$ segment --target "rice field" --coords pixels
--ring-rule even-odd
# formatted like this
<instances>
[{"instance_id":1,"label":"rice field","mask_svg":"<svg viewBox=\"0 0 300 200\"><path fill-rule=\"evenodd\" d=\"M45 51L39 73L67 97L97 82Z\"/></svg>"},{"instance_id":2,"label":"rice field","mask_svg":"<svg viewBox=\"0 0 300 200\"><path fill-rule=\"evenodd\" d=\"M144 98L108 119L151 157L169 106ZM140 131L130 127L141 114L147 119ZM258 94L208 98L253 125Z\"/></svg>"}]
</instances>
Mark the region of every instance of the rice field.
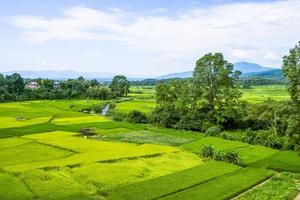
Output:
<instances>
[{"instance_id":1,"label":"rice field","mask_svg":"<svg viewBox=\"0 0 300 200\"><path fill-rule=\"evenodd\" d=\"M292 197L296 195L299 181L300 158L297 153L289 151L279 151L257 145L250 145L245 143L213 137L206 137L202 134L190 131L182 131L145 125L114 121L108 117L104 117L96 114L85 114L80 111L97 103L102 105L103 101L89 100L63 100L61 101L32 101L0 104L0 199L11 200L29 200L33 199L42 200L84 200L101 199L105 200L136 199L224 199L235 197L245 199L253 199L272 192L271 187L280 188L286 188L285 193L273 191L276 197ZM237 165L201 158L199 154L203 146L208 144L212 145L217 149L224 151L235 150L241 155L241 164ZM155 105L155 101L139 99L118 103L116 109L121 112L126 113L133 109L139 109L144 112L150 112ZM92 137L82 137L79 132L81 128L93 128L97 134Z\"/></svg>"}]
</instances>

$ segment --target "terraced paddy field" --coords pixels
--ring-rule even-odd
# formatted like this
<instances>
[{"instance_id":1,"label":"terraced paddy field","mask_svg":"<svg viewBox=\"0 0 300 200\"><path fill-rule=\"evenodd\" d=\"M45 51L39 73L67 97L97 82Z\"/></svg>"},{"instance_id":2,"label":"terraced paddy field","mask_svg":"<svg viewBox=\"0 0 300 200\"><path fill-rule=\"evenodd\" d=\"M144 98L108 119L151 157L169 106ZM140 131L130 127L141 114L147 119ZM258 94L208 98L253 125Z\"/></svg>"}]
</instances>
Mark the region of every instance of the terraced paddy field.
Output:
<instances>
[{"instance_id":1,"label":"terraced paddy field","mask_svg":"<svg viewBox=\"0 0 300 200\"><path fill-rule=\"evenodd\" d=\"M279 151L261 146L213 137L206 137L200 133L188 131L182 131L145 125L116 122L109 118L95 114L87 114L79 112L84 108L97 104L104 104L100 101L90 100L65 100L61 101L37 101L0 104L0 200L29 200L33 199L42 200L58 200L127 199L206 199L293 199L299 191L300 174L300 158L298 153L290 151ZM216 149L224 151L236 150L241 157L241 163L237 165L203 158L199 155L203 147L208 144L213 145ZM93 128L97 134L92 137L85 137L80 134L80 128ZM139 108L135 103L143 105L141 102L131 101L119 104L128 110L132 108Z\"/></svg>"}]
</instances>

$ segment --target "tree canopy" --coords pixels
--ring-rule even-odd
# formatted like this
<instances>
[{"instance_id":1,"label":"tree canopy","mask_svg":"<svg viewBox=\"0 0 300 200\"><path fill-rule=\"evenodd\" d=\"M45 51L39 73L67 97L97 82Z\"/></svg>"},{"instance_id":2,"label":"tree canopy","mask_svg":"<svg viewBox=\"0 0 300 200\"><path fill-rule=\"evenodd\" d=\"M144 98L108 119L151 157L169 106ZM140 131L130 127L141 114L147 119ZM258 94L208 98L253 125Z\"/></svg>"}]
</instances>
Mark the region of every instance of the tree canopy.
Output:
<instances>
[{"instance_id":1,"label":"tree canopy","mask_svg":"<svg viewBox=\"0 0 300 200\"><path fill-rule=\"evenodd\" d=\"M121 75L118 75L114 77L109 87L114 95L117 97L127 97L128 93L129 93L130 83L125 76Z\"/></svg>"}]
</instances>

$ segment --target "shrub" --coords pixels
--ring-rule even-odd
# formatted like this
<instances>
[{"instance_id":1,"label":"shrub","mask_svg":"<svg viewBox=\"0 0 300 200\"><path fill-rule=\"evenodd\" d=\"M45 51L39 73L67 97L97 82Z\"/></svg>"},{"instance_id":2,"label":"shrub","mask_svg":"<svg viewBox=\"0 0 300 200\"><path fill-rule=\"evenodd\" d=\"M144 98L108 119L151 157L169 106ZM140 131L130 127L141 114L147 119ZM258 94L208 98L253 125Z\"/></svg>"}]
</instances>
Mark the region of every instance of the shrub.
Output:
<instances>
[{"instance_id":1,"label":"shrub","mask_svg":"<svg viewBox=\"0 0 300 200\"><path fill-rule=\"evenodd\" d=\"M227 151L229 152L225 152L223 156L223 160L230 163L239 164L240 160L240 156L239 156L238 152L234 151Z\"/></svg>"},{"instance_id":2,"label":"shrub","mask_svg":"<svg viewBox=\"0 0 300 200\"><path fill-rule=\"evenodd\" d=\"M267 138L266 145L266 146L276 149L282 149L284 144L284 143L283 139L275 135L271 135Z\"/></svg>"},{"instance_id":3,"label":"shrub","mask_svg":"<svg viewBox=\"0 0 300 200\"><path fill-rule=\"evenodd\" d=\"M213 159L217 161L221 161L224 160L224 153L218 150L215 150L214 152Z\"/></svg>"},{"instance_id":4,"label":"shrub","mask_svg":"<svg viewBox=\"0 0 300 200\"><path fill-rule=\"evenodd\" d=\"M96 113L101 113L103 108L103 105L101 104L93 104L91 108L91 110L92 110Z\"/></svg>"},{"instance_id":5,"label":"shrub","mask_svg":"<svg viewBox=\"0 0 300 200\"><path fill-rule=\"evenodd\" d=\"M242 141L246 143L253 144L257 144L258 142L258 137L256 133L256 132L249 130L248 131L247 129L246 134L243 139Z\"/></svg>"},{"instance_id":6,"label":"shrub","mask_svg":"<svg viewBox=\"0 0 300 200\"><path fill-rule=\"evenodd\" d=\"M96 131L92 128L81 128L80 130L80 134L83 136L92 136L96 134Z\"/></svg>"},{"instance_id":7,"label":"shrub","mask_svg":"<svg viewBox=\"0 0 300 200\"><path fill-rule=\"evenodd\" d=\"M118 112L110 112L111 117L112 115L113 120L118 121L123 121L126 117L126 115L122 113Z\"/></svg>"},{"instance_id":8,"label":"shrub","mask_svg":"<svg viewBox=\"0 0 300 200\"><path fill-rule=\"evenodd\" d=\"M135 110L132 111L128 113L126 118L129 122L134 123L147 123L147 117L145 113Z\"/></svg>"},{"instance_id":9,"label":"shrub","mask_svg":"<svg viewBox=\"0 0 300 200\"><path fill-rule=\"evenodd\" d=\"M214 147L211 145L207 145L203 147L201 154L203 157L208 157L212 158L214 155L214 151L215 153Z\"/></svg>"},{"instance_id":10,"label":"shrub","mask_svg":"<svg viewBox=\"0 0 300 200\"><path fill-rule=\"evenodd\" d=\"M221 128L218 126L213 126L209 128L205 131L205 135L210 136L218 136L221 132Z\"/></svg>"}]
</instances>

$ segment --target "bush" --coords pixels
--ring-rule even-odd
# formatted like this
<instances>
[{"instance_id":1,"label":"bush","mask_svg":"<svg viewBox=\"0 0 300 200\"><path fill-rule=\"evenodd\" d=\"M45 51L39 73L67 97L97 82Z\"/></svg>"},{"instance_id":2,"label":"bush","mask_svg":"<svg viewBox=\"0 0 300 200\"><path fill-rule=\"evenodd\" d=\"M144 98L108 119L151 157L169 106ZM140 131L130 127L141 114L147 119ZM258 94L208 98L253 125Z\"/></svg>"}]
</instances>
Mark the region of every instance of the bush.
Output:
<instances>
[{"instance_id":1,"label":"bush","mask_svg":"<svg viewBox=\"0 0 300 200\"><path fill-rule=\"evenodd\" d=\"M206 158L211 158L217 161L223 161L236 164L239 164L240 160L240 156L239 156L238 152L234 151L231 151L223 152L216 149L211 145L205 145L202 150L201 155Z\"/></svg>"},{"instance_id":2,"label":"bush","mask_svg":"<svg viewBox=\"0 0 300 200\"><path fill-rule=\"evenodd\" d=\"M205 135L210 136L218 136L221 132L221 128L218 126L213 126L209 128L205 131Z\"/></svg>"},{"instance_id":3,"label":"bush","mask_svg":"<svg viewBox=\"0 0 300 200\"><path fill-rule=\"evenodd\" d=\"M223 161L224 159L224 153L218 150L215 150L214 152L213 159L217 161Z\"/></svg>"},{"instance_id":4,"label":"bush","mask_svg":"<svg viewBox=\"0 0 300 200\"><path fill-rule=\"evenodd\" d=\"M207 145L203 147L201 154L203 157L211 157L211 159L214 155L214 151L215 153L214 147L211 145Z\"/></svg>"},{"instance_id":5,"label":"bush","mask_svg":"<svg viewBox=\"0 0 300 200\"><path fill-rule=\"evenodd\" d=\"M257 144L259 143L258 139L259 140L257 135L256 132L249 130L248 131L247 129L246 134L243 139L242 141L246 143L253 144Z\"/></svg>"},{"instance_id":6,"label":"bush","mask_svg":"<svg viewBox=\"0 0 300 200\"><path fill-rule=\"evenodd\" d=\"M223 156L225 156L222 158L224 158L223 160L230 163L239 164L240 160L240 156L239 156L238 152L234 151L227 151L229 152L225 152Z\"/></svg>"},{"instance_id":7,"label":"bush","mask_svg":"<svg viewBox=\"0 0 300 200\"><path fill-rule=\"evenodd\" d=\"M147 117L145 113L135 110L132 111L128 113L126 119L129 121L127 122L136 123L147 123Z\"/></svg>"},{"instance_id":8,"label":"bush","mask_svg":"<svg viewBox=\"0 0 300 200\"><path fill-rule=\"evenodd\" d=\"M101 104L93 104L91 108L91 110L92 110L96 113L101 113L103 108L103 105Z\"/></svg>"},{"instance_id":9,"label":"bush","mask_svg":"<svg viewBox=\"0 0 300 200\"><path fill-rule=\"evenodd\" d=\"M118 112L110 112L111 117L112 115L113 120L118 121L123 121L126 117L126 115L122 113Z\"/></svg>"},{"instance_id":10,"label":"bush","mask_svg":"<svg viewBox=\"0 0 300 200\"><path fill-rule=\"evenodd\" d=\"M266 146L276 149L282 149L284 144L284 140L281 138L273 134L274 135L270 135L267 139L266 144L265 142Z\"/></svg>"},{"instance_id":11,"label":"bush","mask_svg":"<svg viewBox=\"0 0 300 200\"><path fill-rule=\"evenodd\" d=\"M92 136L96 134L96 131L92 128L81 128L80 130L80 134L83 136Z\"/></svg>"}]
</instances>

